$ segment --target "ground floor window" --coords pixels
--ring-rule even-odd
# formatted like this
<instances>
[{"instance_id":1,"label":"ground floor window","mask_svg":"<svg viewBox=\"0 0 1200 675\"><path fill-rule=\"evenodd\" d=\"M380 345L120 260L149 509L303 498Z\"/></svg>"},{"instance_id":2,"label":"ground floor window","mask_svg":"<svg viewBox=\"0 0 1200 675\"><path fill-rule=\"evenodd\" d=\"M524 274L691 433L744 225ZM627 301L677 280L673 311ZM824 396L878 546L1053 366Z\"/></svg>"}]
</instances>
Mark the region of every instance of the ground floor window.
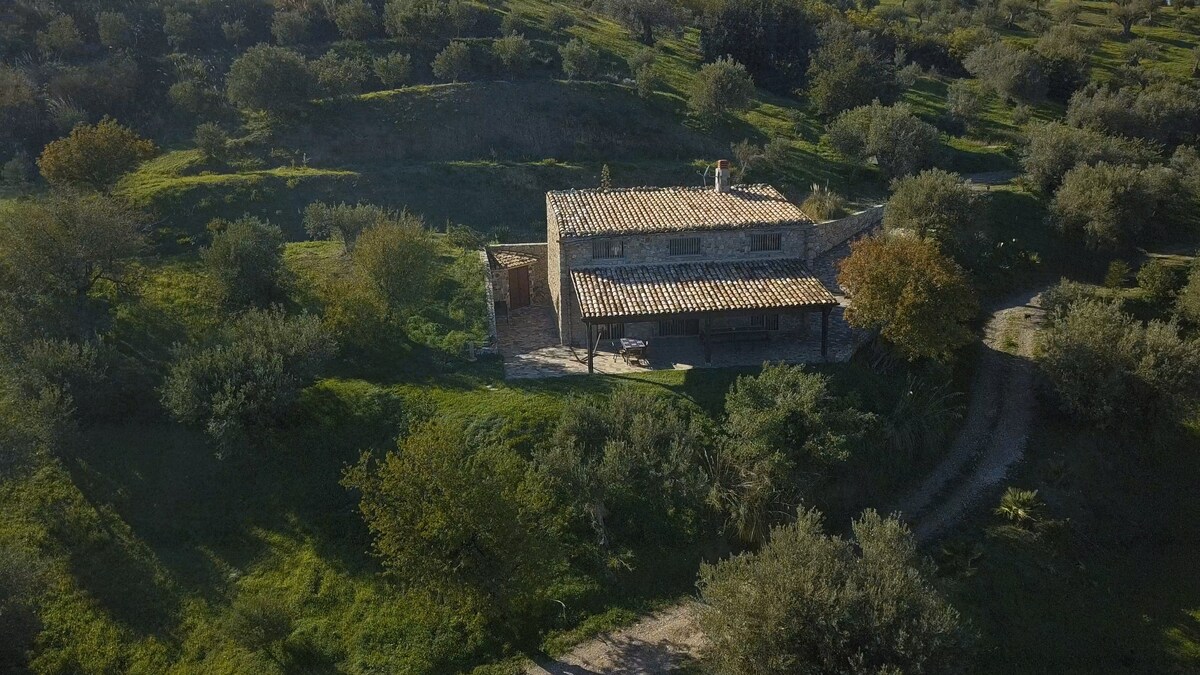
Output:
<instances>
[{"instance_id":1,"label":"ground floor window","mask_svg":"<svg viewBox=\"0 0 1200 675\"><path fill-rule=\"evenodd\" d=\"M754 328L762 329L771 331L775 331L779 330L780 322L780 318L778 314L763 314L759 315L752 315L750 318L750 326Z\"/></svg>"},{"instance_id":2,"label":"ground floor window","mask_svg":"<svg viewBox=\"0 0 1200 675\"><path fill-rule=\"evenodd\" d=\"M604 339L615 340L625 338L625 323L610 323L600 325L601 334Z\"/></svg>"},{"instance_id":3,"label":"ground floor window","mask_svg":"<svg viewBox=\"0 0 1200 675\"><path fill-rule=\"evenodd\" d=\"M699 319L673 319L658 322L658 335L666 337L673 336L694 336L700 334L700 328Z\"/></svg>"}]
</instances>

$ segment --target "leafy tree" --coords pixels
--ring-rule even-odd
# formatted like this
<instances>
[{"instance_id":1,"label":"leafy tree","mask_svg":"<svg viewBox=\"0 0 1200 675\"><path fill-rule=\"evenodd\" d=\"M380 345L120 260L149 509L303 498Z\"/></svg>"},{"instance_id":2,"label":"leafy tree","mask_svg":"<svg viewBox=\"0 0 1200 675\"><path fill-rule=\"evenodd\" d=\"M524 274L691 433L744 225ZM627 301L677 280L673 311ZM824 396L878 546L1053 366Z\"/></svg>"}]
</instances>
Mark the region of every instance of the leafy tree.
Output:
<instances>
[{"instance_id":1,"label":"leafy tree","mask_svg":"<svg viewBox=\"0 0 1200 675\"><path fill-rule=\"evenodd\" d=\"M1102 426L1111 425L1116 419L1126 423L1144 423L1193 403L1200 384L1200 340L1181 338L1176 324L1153 321L1144 326L1125 313L1116 304L1090 300L1079 300L1049 315L1050 323L1042 332L1040 362L1066 411L1086 421Z\"/></svg>"},{"instance_id":2,"label":"leafy tree","mask_svg":"<svg viewBox=\"0 0 1200 675\"><path fill-rule=\"evenodd\" d=\"M965 68L978 79L983 87L1008 100L1030 103L1039 101L1045 97L1047 89L1040 60L1035 52L1012 46L1008 42L997 41L974 50L963 62Z\"/></svg>"},{"instance_id":3,"label":"leafy tree","mask_svg":"<svg viewBox=\"0 0 1200 675\"><path fill-rule=\"evenodd\" d=\"M1057 123L1048 123L1031 127L1028 132L1028 142L1022 154L1021 161L1025 179L1036 189L1046 195L1051 195L1060 184L1067 172L1081 164L1093 165L1102 161L1114 164L1139 164L1148 163L1157 157L1154 149L1144 144L1106 135L1089 129L1080 129Z\"/></svg>"},{"instance_id":4,"label":"leafy tree","mask_svg":"<svg viewBox=\"0 0 1200 675\"><path fill-rule=\"evenodd\" d=\"M867 105L876 100L886 103L894 102L899 93L894 66L878 54L869 33L855 30L849 23L831 21L820 30L820 45L808 69L809 81L808 94L819 115L828 117L856 107Z\"/></svg>"},{"instance_id":5,"label":"leafy tree","mask_svg":"<svg viewBox=\"0 0 1200 675\"><path fill-rule=\"evenodd\" d=\"M1137 273L1137 279L1138 287L1147 301L1155 305L1166 304L1172 297L1179 285L1175 270L1159 260L1155 259L1147 262L1140 267Z\"/></svg>"},{"instance_id":6,"label":"leafy tree","mask_svg":"<svg viewBox=\"0 0 1200 675\"><path fill-rule=\"evenodd\" d=\"M33 163L27 154L22 151L18 151L0 167L0 183L12 186L23 186L29 183L33 175Z\"/></svg>"},{"instance_id":7,"label":"leafy tree","mask_svg":"<svg viewBox=\"0 0 1200 675\"><path fill-rule=\"evenodd\" d=\"M1123 288L1131 273L1130 265L1125 261L1117 258L1109 263L1104 280L1104 287L1112 289L1119 289Z\"/></svg>"},{"instance_id":8,"label":"leafy tree","mask_svg":"<svg viewBox=\"0 0 1200 675\"><path fill-rule=\"evenodd\" d=\"M547 585L558 567L554 526L542 513L547 496L529 465L515 453L496 444L477 441L447 422L436 422L419 428L401 441L397 450L374 462L367 454L344 475L343 484L360 492L360 510L374 537L374 547L389 572L405 587L430 589L450 598L466 593L472 606L487 619L515 629L547 601Z\"/></svg>"},{"instance_id":9,"label":"leafy tree","mask_svg":"<svg viewBox=\"0 0 1200 675\"><path fill-rule=\"evenodd\" d=\"M1147 238L1170 233L1178 223L1172 213L1176 196L1179 192L1178 176L1170 168L1159 166L1144 168L1102 162L1094 166L1080 165L1067 172L1051 203L1051 214L1058 228L1068 235L1079 237L1092 249L1116 249L1143 241Z\"/></svg>"},{"instance_id":10,"label":"leafy tree","mask_svg":"<svg viewBox=\"0 0 1200 675\"><path fill-rule=\"evenodd\" d=\"M397 52L393 52L374 60L374 72L384 86L390 88L396 88L408 83L412 73L411 59L409 55Z\"/></svg>"},{"instance_id":11,"label":"leafy tree","mask_svg":"<svg viewBox=\"0 0 1200 675\"><path fill-rule=\"evenodd\" d=\"M277 113L293 111L303 106L311 99L316 87L315 79L303 56L293 50L266 45L257 45L248 49L233 62L226 77L227 96L233 104L243 109L268 111Z\"/></svg>"},{"instance_id":12,"label":"leafy tree","mask_svg":"<svg viewBox=\"0 0 1200 675\"><path fill-rule=\"evenodd\" d=\"M669 0L602 0L599 8L634 33L642 44L653 45L655 40L654 32L658 30L677 30L682 23L678 8Z\"/></svg>"},{"instance_id":13,"label":"leafy tree","mask_svg":"<svg viewBox=\"0 0 1200 675\"><path fill-rule=\"evenodd\" d=\"M699 621L713 645L705 657L712 671L734 675L757 673L959 673L967 637L959 615L933 586L931 565L921 557L910 531L898 520L867 511L853 524L854 541L824 534L819 512L800 509L794 523L773 529L769 543L756 553L738 555L701 568L699 586L703 601Z\"/></svg>"},{"instance_id":14,"label":"leafy tree","mask_svg":"<svg viewBox=\"0 0 1200 675\"><path fill-rule=\"evenodd\" d=\"M70 57L79 52L83 46L83 40L81 34L73 17L67 14L59 14L48 21L45 27L36 33L36 43L39 51L45 57Z\"/></svg>"},{"instance_id":15,"label":"leafy tree","mask_svg":"<svg viewBox=\"0 0 1200 675\"><path fill-rule=\"evenodd\" d=\"M303 216L303 226L311 238L316 239L334 238L342 243L344 251L349 252L353 250L355 243L362 232L373 226L383 224L391 220L392 216L386 210L376 206L364 204L350 205L343 203L337 205L314 202L305 208Z\"/></svg>"},{"instance_id":16,"label":"leafy tree","mask_svg":"<svg viewBox=\"0 0 1200 675\"><path fill-rule=\"evenodd\" d=\"M980 214L974 192L963 182L958 174L946 172L939 169L930 169L918 174L892 180L892 193L884 210L883 225L888 232L900 232L934 240L948 253L955 255L963 251L969 241L979 233Z\"/></svg>"},{"instance_id":17,"label":"leafy tree","mask_svg":"<svg viewBox=\"0 0 1200 675\"><path fill-rule=\"evenodd\" d=\"M1140 137L1170 145L1193 141L1200 136L1200 88L1171 79L1142 86L1129 86L1118 88L1090 86L1077 92L1071 97L1066 120L1074 126L1085 127L1120 136Z\"/></svg>"},{"instance_id":18,"label":"leafy tree","mask_svg":"<svg viewBox=\"0 0 1200 675\"><path fill-rule=\"evenodd\" d=\"M1153 0L1113 0L1109 13L1110 17L1121 26L1123 38L1132 38L1132 28L1133 24L1145 17L1152 7Z\"/></svg>"},{"instance_id":19,"label":"leafy tree","mask_svg":"<svg viewBox=\"0 0 1200 675\"><path fill-rule=\"evenodd\" d=\"M239 315L229 323L216 343L180 345L162 389L162 401L167 410L180 422L204 430L216 444L218 457L229 456L247 443L259 447L265 440L265 433L280 422L296 400L302 388L314 379L325 362L334 352L335 344L316 317L310 315L288 316L279 308L265 310L251 309Z\"/></svg>"},{"instance_id":20,"label":"leafy tree","mask_svg":"<svg viewBox=\"0 0 1200 675\"><path fill-rule=\"evenodd\" d=\"M534 55L530 41L522 35L513 34L494 40L492 47L493 52L507 71L513 74L518 75L526 71L533 59Z\"/></svg>"},{"instance_id":21,"label":"leafy tree","mask_svg":"<svg viewBox=\"0 0 1200 675\"><path fill-rule=\"evenodd\" d=\"M195 24L192 14L178 9L166 9L163 14L163 28L169 45L177 50L184 50L196 39L196 31Z\"/></svg>"},{"instance_id":22,"label":"leafy tree","mask_svg":"<svg viewBox=\"0 0 1200 675\"><path fill-rule=\"evenodd\" d=\"M1188 275L1186 283L1177 296L1175 307L1175 312L1180 318L1194 326L1200 324L1200 264L1193 263Z\"/></svg>"},{"instance_id":23,"label":"leafy tree","mask_svg":"<svg viewBox=\"0 0 1200 675\"><path fill-rule=\"evenodd\" d=\"M43 199L15 204L0 222L0 305L7 305L22 324L39 334L54 337L89 337L100 328L108 312L109 298L95 292L101 287L112 286L119 290L130 290L132 263L145 247L142 216L120 202L101 194L60 191Z\"/></svg>"},{"instance_id":24,"label":"leafy tree","mask_svg":"<svg viewBox=\"0 0 1200 675\"><path fill-rule=\"evenodd\" d=\"M955 121L969 129L977 124L983 106L983 102L977 87L971 82L967 80L956 80L947 87L947 114Z\"/></svg>"},{"instance_id":25,"label":"leafy tree","mask_svg":"<svg viewBox=\"0 0 1200 675\"><path fill-rule=\"evenodd\" d=\"M230 141L229 136L220 125L212 122L206 122L197 126L193 138L197 148L203 152L206 159L210 161L221 161L226 158Z\"/></svg>"},{"instance_id":26,"label":"leafy tree","mask_svg":"<svg viewBox=\"0 0 1200 675\"><path fill-rule=\"evenodd\" d=\"M113 49L129 47L133 40L133 28L126 16L120 12L110 11L101 11L96 16L96 22L99 41L103 46Z\"/></svg>"},{"instance_id":27,"label":"leafy tree","mask_svg":"<svg viewBox=\"0 0 1200 675\"><path fill-rule=\"evenodd\" d=\"M431 65L434 75L440 79L456 82L471 69L470 47L463 41L451 41L448 46L436 55Z\"/></svg>"},{"instance_id":28,"label":"leafy tree","mask_svg":"<svg viewBox=\"0 0 1200 675\"><path fill-rule=\"evenodd\" d=\"M373 37L377 34L379 27L379 18L374 9L364 0L350 0L337 6L333 13L333 19L339 33L344 39L353 40L361 40Z\"/></svg>"},{"instance_id":29,"label":"leafy tree","mask_svg":"<svg viewBox=\"0 0 1200 675\"><path fill-rule=\"evenodd\" d=\"M890 237L883 236L863 239L851 245L851 255L842 262L838 277L838 283L851 292L851 305L846 311L846 320L851 326L877 331L908 359L930 358L947 362L957 349L969 343L972 337L968 324L977 311L975 295L962 269L952 260L940 252L936 244L922 239L904 236Z\"/></svg>"},{"instance_id":30,"label":"leafy tree","mask_svg":"<svg viewBox=\"0 0 1200 675\"><path fill-rule=\"evenodd\" d=\"M573 511L574 517L594 540L599 553L603 558L627 556L626 547L658 547L691 543L707 515L708 480L702 462L713 431L703 424L703 416L664 397L621 389L601 401L580 400L567 407L547 446L536 452L534 461L545 481Z\"/></svg>"},{"instance_id":31,"label":"leafy tree","mask_svg":"<svg viewBox=\"0 0 1200 675\"><path fill-rule=\"evenodd\" d=\"M384 6L383 15L385 29L392 37L412 37L441 38L465 35L473 26L477 18L477 10L468 3L457 0L451 0L444 2L432 2L428 0L388 0Z\"/></svg>"},{"instance_id":32,"label":"leafy tree","mask_svg":"<svg viewBox=\"0 0 1200 675\"><path fill-rule=\"evenodd\" d=\"M119 177L158 152L155 145L110 118L105 118L95 125L80 125L74 128L67 137L48 143L38 160L38 167L48 182L57 185L81 185L97 189L105 188L116 182Z\"/></svg>"},{"instance_id":33,"label":"leafy tree","mask_svg":"<svg viewBox=\"0 0 1200 675\"><path fill-rule=\"evenodd\" d=\"M703 65L693 80L689 94L688 107L694 113L706 115L719 115L748 108L754 93L754 85L745 67L729 58L718 58L716 61Z\"/></svg>"},{"instance_id":34,"label":"leafy tree","mask_svg":"<svg viewBox=\"0 0 1200 675\"><path fill-rule=\"evenodd\" d=\"M574 16L569 12L560 4L552 4L545 15L544 26L548 32L554 33L561 32L575 24Z\"/></svg>"},{"instance_id":35,"label":"leafy tree","mask_svg":"<svg viewBox=\"0 0 1200 675\"><path fill-rule=\"evenodd\" d=\"M223 303L232 308L265 307L284 298L282 286L284 237L281 228L251 217L244 217L231 222L217 221L211 245L200 253L206 270L219 282Z\"/></svg>"},{"instance_id":36,"label":"leafy tree","mask_svg":"<svg viewBox=\"0 0 1200 675\"><path fill-rule=\"evenodd\" d=\"M580 79L586 80L593 77L598 73L600 66L600 53L588 43L579 38L573 38L559 49L564 74L571 80Z\"/></svg>"},{"instance_id":37,"label":"leafy tree","mask_svg":"<svg viewBox=\"0 0 1200 675\"><path fill-rule=\"evenodd\" d=\"M22 135L36 125L39 114L38 109L39 105L38 92L35 83L19 70L6 64L0 63L0 140L22 141L26 137Z\"/></svg>"},{"instance_id":38,"label":"leafy tree","mask_svg":"<svg viewBox=\"0 0 1200 675\"><path fill-rule=\"evenodd\" d=\"M823 23L819 6L785 0L727 0L712 7L705 16L700 37L700 43L704 61L708 62L727 56L746 66L748 72L756 82L777 93L789 94L802 85L809 66L809 54L818 48L816 28Z\"/></svg>"},{"instance_id":39,"label":"leafy tree","mask_svg":"<svg viewBox=\"0 0 1200 675\"><path fill-rule=\"evenodd\" d=\"M1090 34L1079 28L1069 24L1053 26L1034 43L1034 51L1038 55L1045 80L1048 97L1056 101L1067 101L1073 93L1088 82L1090 78L1091 56L1095 40Z\"/></svg>"},{"instance_id":40,"label":"leafy tree","mask_svg":"<svg viewBox=\"0 0 1200 675\"><path fill-rule=\"evenodd\" d=\"M357 95L362 92L368 76L368 64L359 59L351 57L341 57L331 51L311 63L311 68L322 90L332 97Z\"/></svg>"},{"instance_id":41,"label":"leafy tree","mask_svg":"<svg viewBox=\"0 0 1200 675\"><path fill-rule=\"evenodd\" d=\"M725 441L721 449L719 473L720 495L732 526L744 542L762 542L771 528L800 504L832 467L847 460L873 421L873 417L856 409L851 402L831 394L828 376L807 372L802 366L767 365L758 376L740 376L726 396Z\"/></svg>"},{"instance_id":42,"label":"leafy tree","mask_svg":"<svg viewBox=\"0 0 1200 675\"><path fill-rule=\"evenodd\" d=\"M280 10L275 12L271 25L271 33L278 45L289 46L301 45L308 40L311 27L310 19L302 12L294 10Z\"/></svg>"},{"instance_id":43,"label":"leafy tree","mask_svg":"<svg viewBox=\"0 0 1200 675\"><path fill-rule=\"evenodd\" d=\"M828 128L829 142L839 154L864 164L873 157L885 174L892 176L904 176L931 165L940 145L940 135L936 128L918 119L905 103L887 107L875 101L870 105L843 112Z\"/></svg>"}]
</instances>

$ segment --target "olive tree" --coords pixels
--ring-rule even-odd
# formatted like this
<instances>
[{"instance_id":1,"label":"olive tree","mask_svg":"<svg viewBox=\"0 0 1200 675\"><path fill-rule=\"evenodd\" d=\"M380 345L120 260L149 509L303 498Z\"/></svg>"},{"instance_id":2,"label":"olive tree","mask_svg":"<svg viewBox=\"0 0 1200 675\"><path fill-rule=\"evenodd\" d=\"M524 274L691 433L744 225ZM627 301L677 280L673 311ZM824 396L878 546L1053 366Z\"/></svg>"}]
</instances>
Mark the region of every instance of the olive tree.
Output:
<instances>
[{"instance_id":1,"label":"olive tree","mask_svg":"<svg viewBox=\"0 0 1200 675\"><path fill-rule=\"evenodd\" d=\"M743 65L729 58L718 58L716 61L703 65L693 79L688 102L689 109L698 114L719 115L729 112L743 110L747 108L754 93L753 81Z\"/></svg>"},{"instance_id":2,"label":"olive tree","mask_svg":"<svg viewBox=\"0 0 1200 675\"><path fill-rule=\"evenodd\" d=\"M961 179L959 175L938 169L930 169L914 175L896 179L892 182L892 194L884 209L883 228L893 232L898 231L934 240L952 255L962 251L965 243L978 232L980 215L975 193Z\"/></svg>"},{"instance_id":3,"label":"olive tree","mask_svg":"<svg viewBox=\"0 0 1200 675\"><path fill-rule=\"evenodd\" d=\"M211 245L201 251L201 258L207 270L218 282L223 303L231 308L265 307L285 299L283 289L283 257L284 237L281 228L252 217L244 217L231 222L217 221Z\"/></svg>"},{"instance_id":4,"label":"olive tree","mask_svg":"<svg viewBox=\"0 0 1200 675\"><path fill-rule=\"evenodd\" d=\"M904 176L931 165L940 147L940 134L936 128L918 118L906 104L887 106L877 102L844 112L828 127L829 142L838 153L857 162L865 162L873 158L884 173L890 176Z\"/></svg>"},{"instance_id":5,"label":"olive tree","mask_svg":"<svg viewBox=\"0 0 1200 675\"><path fill-rule=\"evenodd\" d=\"M819 512L800 509L794 523L774 528L768 543L758 552L738 555L701 568L699 584L702 600L699 623L712 643L704 658L710 671L730 675L767 673L956 673L963 669L967 634L959 614L934 586L932 565L920 555L910 530L896 518L884 518L869 510L853 523L853 541L824 533Z\"/></svg>"}]
</instances>

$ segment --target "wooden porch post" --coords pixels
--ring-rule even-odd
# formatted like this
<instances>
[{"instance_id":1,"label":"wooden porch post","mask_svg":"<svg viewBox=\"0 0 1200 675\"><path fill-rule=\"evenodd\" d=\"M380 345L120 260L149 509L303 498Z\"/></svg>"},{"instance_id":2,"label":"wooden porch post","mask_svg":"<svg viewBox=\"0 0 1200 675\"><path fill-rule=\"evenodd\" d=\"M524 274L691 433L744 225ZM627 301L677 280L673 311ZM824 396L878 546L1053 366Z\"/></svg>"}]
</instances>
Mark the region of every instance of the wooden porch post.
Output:
<instances>
[{"instance_id":1,"label":"wooden porch post","mask_svg":"<svg viewBox=\"0 0 1200 675\"><path fill-rule=\"evenodd\" d=\"M832 307L826 307L822 309L822 323L821 346L821 354L822 358L827 360L828 356L828 342L829 320Z\"/></svg>"},{"instance_id":2,"label":"wooden porch post","mask_svg":"<svg viewBox=\"0 0 1200 675\"><path fill-rule=\"evenodd\" d=\"M709 336L709 322L708 317L703 317L700 319L701 323L701 337L705 355L705 361L709 366L711 363L711 344Z\"/></svg>"},{"instance_id":3,"label":"wooden porch post","mask_svg":"<svg viewBox=\"0 0 1200 675\"><path fill-rule=\"evenodd\" d=\"M594 373L594 356L596 345L592 338L593 334L593 324L589 322L587 325L587 361L589 374Z\"/></svg>"}]
</instances>

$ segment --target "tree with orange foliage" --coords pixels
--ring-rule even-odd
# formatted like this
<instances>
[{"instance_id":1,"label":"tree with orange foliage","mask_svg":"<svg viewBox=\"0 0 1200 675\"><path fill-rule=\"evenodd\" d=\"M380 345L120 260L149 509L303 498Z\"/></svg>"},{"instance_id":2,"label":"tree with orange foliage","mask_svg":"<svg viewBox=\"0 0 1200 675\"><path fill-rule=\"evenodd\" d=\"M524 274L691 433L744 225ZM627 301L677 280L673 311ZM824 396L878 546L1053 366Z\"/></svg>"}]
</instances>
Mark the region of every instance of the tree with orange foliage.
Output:
<instances>
[{"instance_id":1,"label":"tree with orange foliage","mask_svg":"<svg viewBox=\"0 0 1200 675\"><path fill-rule=\"evenodd\" d=\"M909 360L929 358L944 362L950 360L955 350L970 342L973 337L967 324L974 317L978 307L974 292L962 268L940 251L935 243L913 236L873 236L852 244L851 253L841 264L837 282L851 293L851 304L846 313L846 320L852 327L875 330Z\"/></svg>"},{"instance_id":2,"label":"tree with orange foliage","mask_svg":"<svg viewBox=\"0 0 1200 675\"><path fill-rule=\"evenodd\" d=\"M37 162L39 169L48 182L57 185L81 185L97 189L103 189L113 184L125 173L158 152L153 142L144 138L110 118L106 117L95 125L79 124L65 137L47 144Z\"/></svg>"}]
</instances>

